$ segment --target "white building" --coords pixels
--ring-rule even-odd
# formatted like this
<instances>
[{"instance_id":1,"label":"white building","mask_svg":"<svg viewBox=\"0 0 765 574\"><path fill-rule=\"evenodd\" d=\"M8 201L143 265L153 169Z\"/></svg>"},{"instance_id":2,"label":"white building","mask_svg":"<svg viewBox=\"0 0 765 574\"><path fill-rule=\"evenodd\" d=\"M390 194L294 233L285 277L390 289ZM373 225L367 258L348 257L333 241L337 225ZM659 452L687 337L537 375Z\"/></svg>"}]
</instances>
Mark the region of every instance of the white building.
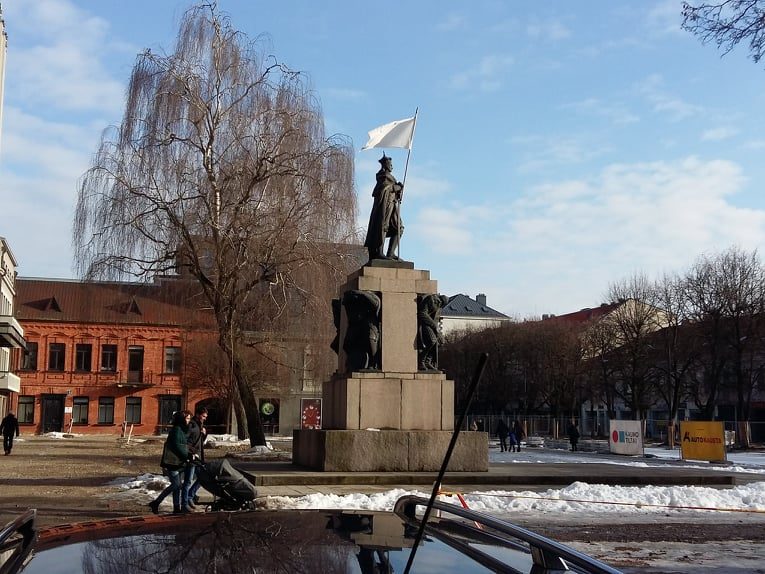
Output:
<instances>
[{"instance_id":1,"label":"white building","mask_svg":"<svg viewBox=\"0 0 765 574\"><path fill-rule=\"evenodd\" d=\"M485 294L478 294L474 300L463 293L449 297L449 303L441 311L441 328L444 335L460 331L474 331L496 326L511 319L507 316L493 309L487 305Z\"/></svg>"},{"instance_id":2,"label":"white building","mask_svg":"<svg viewBox=\"0 0 765 574\"><path fill-rule=\"evenodd\" d=\"M12 392L18 394L20 390L20 378L12 372L11 348L24 348L23 330L14 315L14 305L16 294L15 286L16 274L16 261L5 239L0 236L0 414L4 415L10 409Z\"/></svg>"}]
</instances>

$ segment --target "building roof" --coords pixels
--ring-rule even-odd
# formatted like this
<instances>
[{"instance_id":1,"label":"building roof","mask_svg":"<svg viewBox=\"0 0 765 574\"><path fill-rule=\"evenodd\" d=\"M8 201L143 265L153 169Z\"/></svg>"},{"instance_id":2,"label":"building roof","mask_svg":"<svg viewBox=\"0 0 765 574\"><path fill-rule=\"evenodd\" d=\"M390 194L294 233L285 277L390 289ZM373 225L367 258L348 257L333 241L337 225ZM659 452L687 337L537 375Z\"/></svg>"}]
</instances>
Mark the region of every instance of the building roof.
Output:
<instances>
[{"instance_id":1,"label":"building roof","mask_svg":"<svg viewBox=\"0 0 765 574\"><path fill-rule=\"evenodd\" d=\"M616 302L614 303L604 303L595 308L584 308L578 311L566 314L551 316L543 320L558 321L573 324L580 324L599 319L610 313L624 303L622 302Z\"/></svg>"},{"instance_id":2,"label":"building roof","mask_svg":"<svg viewBox=\"0 0 765 574\"><path fill-rule=\"evenodd\" d=\"M69 280L18 278L16 283L17 295L16 316L19 321L64 322L135 325L176 326L190 328L214 328L214 319L211 313L193 307L194 300L186 282L167 281L156 284L105 282L84 282Z\"/></svg>"},{"instance_id":3,"label":"building roof","mask_svg":"<svg viewBox=\"0 0 765 574\"><path fill-rule=\"evenodd\" d=\"M463 318L467 317L508 319L510 318L485 304L485 296L479 294L478 298L481 302L463 294L458 294L450 297L447 305L442 308L441 313L441 317L458 317Z\"/></svg>"}]
</instances>

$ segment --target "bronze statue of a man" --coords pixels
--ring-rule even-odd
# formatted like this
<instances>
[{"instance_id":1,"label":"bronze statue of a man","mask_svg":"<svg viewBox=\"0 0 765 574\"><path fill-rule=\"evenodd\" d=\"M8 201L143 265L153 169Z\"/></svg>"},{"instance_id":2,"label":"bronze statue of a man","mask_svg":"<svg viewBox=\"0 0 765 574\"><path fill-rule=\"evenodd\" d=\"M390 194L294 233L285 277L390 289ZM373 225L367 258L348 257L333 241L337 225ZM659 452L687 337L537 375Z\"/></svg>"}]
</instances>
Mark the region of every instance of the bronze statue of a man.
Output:
<instances>
[{"instance_id":1,"label":"bronze statue of a man","mask_svg":"<svg viewBox=\"0 0 765 574\"><path fill-rule=\"evenodd\" d=\"M417 335L418 359L418 369L422 371L438 370L438 346L444 342L440 329L440 310L448 304L448 297L436 294L427 294L418 296L417 311L418 330Z\"/></svg>"},{"instance_id":2,"label":"bronze statue of a man","mask_svg":"<svg viewBox=\"0 0 765 574\"><path fill-rule=\"evenodd\" d=\"M404 229L400 216L400 205L403 189L403 184L397 181L392 172L392 159L384 154L380 160L381 168L376 175L376 185L373 191L373 206L371 211L365 244L368 250L370 259L398 259L397 252L400 238ZM390 238L386 255L382 255L386 238Z\"/></svg>"}]
</instances>

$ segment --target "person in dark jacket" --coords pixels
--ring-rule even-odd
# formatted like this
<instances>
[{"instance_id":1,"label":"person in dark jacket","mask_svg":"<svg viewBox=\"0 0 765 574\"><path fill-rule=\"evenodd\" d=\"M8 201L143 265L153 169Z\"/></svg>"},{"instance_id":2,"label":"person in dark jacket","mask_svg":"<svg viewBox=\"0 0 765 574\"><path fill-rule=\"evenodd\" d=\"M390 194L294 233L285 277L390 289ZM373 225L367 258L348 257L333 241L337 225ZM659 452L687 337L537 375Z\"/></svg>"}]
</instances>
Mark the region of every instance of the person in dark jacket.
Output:
<instances>
[{"instance_id":1,"label":"person in dark jacket","mask_svg":"<svg viewBox=\"0 0 765 574\"><path fill-rule=\"evenodd\" d=\"M162 458L160 465L164 470L164 474L169 478L170 483L149 506L153 514L158 514L160 504L168 495L172 494L174 514L191 512L189 508L181 505L181 494L184 469L191 457L187 447L188 426L192 416L191 411L175 411L172 421L172 427L165 442Z\"/></svg>"},{"instance_id":2,"label":"person in dark jacket","mask_svg":"<svg viewBox=\"0 0 765 574\"><path fill-rule=\"evenodd\" d=\"M500 441L500 447L502 453L508 450L507 445L507 439L510 433L510 429L501 417L497 424L496 429L496 433Z\"/></svg>"},{"instance_id":3,"label":"person in dark jacket","mask_svg":"<svg viewBox=\"0 0 765 574\"><path fill-rule=\"evenodd\" d=\"M13 438L19 436L19 428L18 421L13 412L9 412L0 423L0 432L3 436L4 451L6 455L10 455L13 445Z\"/></svg>"},{"instance_id":4,"label":"person in dark jacket","mask_svg":"<svg viewBox=\"0 0 765 574\"><path fill-rule=\"evenodd\" d=\"M520 452L521 448L521 440L525 437L525 433L521 424L519 420L516 419L513 424L512 433L515 438L515 443L513 447L515 451Z\"/></svg>"},{"instance_id":5,"label":"person in dark jacket","mask_svg":"<svg viewBox=\"0 0 765 574\"><path fill-rule=\"evenodd\" d=\"M185 469L182 493L182 506L194 510L198 501L197 493L200 487L200 483L196 475L196 467L193 461L198 461L204 464L204 443L207 437L207 431L204 425L208 415L208 409L202 406L198 406L195 410L195 414L189 424L189 428L187 438L187 447L192 459L192 464L188 464Z\"/></svg>"},{"instance_id":6,"label":"person in dark jacket","mask_svg":"<svg viewBox=\"0 0 765 574\"><path fill-rule=\"evenodd\" d=\"M577 451L577 447L578 441L580 437L580 433L576 424L573 419L568 426L567 432L571 446L571 451Z\"/></svg>"}]
</instances>

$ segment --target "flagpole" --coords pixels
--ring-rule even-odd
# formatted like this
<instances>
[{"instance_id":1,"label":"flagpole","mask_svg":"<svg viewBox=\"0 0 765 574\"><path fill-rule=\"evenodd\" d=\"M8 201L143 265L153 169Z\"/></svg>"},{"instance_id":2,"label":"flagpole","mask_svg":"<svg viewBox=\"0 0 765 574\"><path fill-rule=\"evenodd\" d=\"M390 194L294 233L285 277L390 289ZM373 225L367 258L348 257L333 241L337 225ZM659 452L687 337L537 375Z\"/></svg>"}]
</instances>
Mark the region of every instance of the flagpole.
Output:
<instances>
[{"instance_id":1,"label":"flagpole","mask_svg":"<svg viewBox=\"0 0 765 574\"><path fill-rule=\"evenodd\" d=\"M402 192L401 197L398 201L399 215L399 224L397 248L396 257L400 259L401 218L400 209L403 198L403 186L405 186L406 179L408 170L408 166L414 139L416 129L416 125L419 107L416 107L412 129L412 133L408 148L407 159L406 159L404 175L402 181Z\"/></svg>"},{"instance_id":2,"label":"flagpole","mask_svg":"<svg viewBox=\"0 0 765 574\"><path fill-rule=\"evenodd\" d=\"M410 143L408 149L407 160L406 158L405 169L402 184L405 184L406 179L407 175L409 161L413 144L414 137L416 129L416 124L418 113L418 106L415 112Z\"/></svg>"}]
</instances>

